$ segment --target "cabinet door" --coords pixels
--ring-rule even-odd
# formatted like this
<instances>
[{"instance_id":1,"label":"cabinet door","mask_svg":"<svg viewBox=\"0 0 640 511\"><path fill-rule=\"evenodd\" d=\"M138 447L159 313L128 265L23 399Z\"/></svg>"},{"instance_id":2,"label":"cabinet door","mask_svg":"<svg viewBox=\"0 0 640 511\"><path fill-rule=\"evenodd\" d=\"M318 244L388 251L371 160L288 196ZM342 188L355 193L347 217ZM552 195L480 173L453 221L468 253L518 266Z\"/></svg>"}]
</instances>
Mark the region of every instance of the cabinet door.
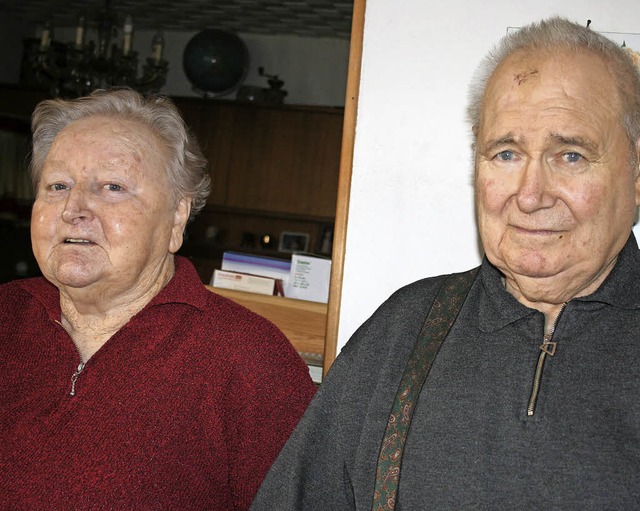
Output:
<instances>
[{"instance_id":1,"label":"cabinet door","mask_svg":"<svg viewBox=\"0 0 640 511\"><path fill-rule=\"evenodd\" d=\"M204 155L207 159L209 172L212 179L212 190L206 204L224 206L227 200L228 176L233 145L235 118L235 105L227 105L204 100L179 99L176 103L182 113L186 123L196 137Z\"/></svg>"},{"instance_id":2,"label":"cabinet door","mask_svg":"<svg viewBox=\"0 0 640 511\"><path fill-rule=\"evenodd\" d=\"M324 217L333 217L335 213L342 126L342 112L299 109L253 108L238 108L235 115L235 129L228 181L227 206L241 208Z\"/></svg>"}]
</instances>

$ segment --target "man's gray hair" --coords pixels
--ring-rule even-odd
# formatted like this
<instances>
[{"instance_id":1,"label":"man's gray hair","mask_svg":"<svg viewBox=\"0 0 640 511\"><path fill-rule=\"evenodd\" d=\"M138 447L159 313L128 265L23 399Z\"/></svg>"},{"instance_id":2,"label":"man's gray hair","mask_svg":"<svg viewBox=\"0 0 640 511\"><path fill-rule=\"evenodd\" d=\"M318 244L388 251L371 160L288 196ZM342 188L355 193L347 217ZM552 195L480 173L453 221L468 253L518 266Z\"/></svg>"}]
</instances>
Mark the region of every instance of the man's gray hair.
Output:
<instances>
[{"instance_id":1,"label":"man's gray hair","mask_svg":"<svg viewBox=\"0 0 640 511\"><path fill-rule=\"evenodd\" d=\"M540 51L555 52L563 48L572 51L589 51L601 57L608 65L612 76L616 78L622 109L622 121L628 136L634 147L636 142L640 137L640 72L626 49L585 25L581 25L560 17L553 17L526 26L504 37L482 61L471 84L469 105L467 115L472 127L476 128L480 126L483 99L489 79L498 66L511 54L521 51Z\"/></svg>"},{"instance_id":2,"label":"man's gray hair","mask_svg":"<svg viewBox=\"0 0 640 511\"><path fill-rule=\"evenodd\" d=\"M75 121L96 116L118 117L143 124L148 127L168 153L165 169L166 174L172 186L170 192L176 201L182 198L191 198L191 219L205 206L210 190L211 180L206 168L207 163L195 139L189 132L177 108L169 98L154 95L146 97L130 89L120 88L109 90L97 90L88 96L70 100L56 99L42 101L36 107L32 116L33 147L30 168L33 185L36 190L40 180L45 160L53 142L58 133Z\"/></svg>"}]
</instances>

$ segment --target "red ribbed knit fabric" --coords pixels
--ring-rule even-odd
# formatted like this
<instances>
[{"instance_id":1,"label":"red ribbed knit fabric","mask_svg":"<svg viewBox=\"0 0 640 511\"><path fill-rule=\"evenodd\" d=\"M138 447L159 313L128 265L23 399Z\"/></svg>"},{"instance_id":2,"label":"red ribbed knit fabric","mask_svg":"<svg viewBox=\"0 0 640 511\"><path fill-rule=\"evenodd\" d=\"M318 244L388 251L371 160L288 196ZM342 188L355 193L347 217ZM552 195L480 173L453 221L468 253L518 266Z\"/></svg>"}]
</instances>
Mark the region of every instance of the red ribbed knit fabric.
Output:
<instances>
[{"instance_id":1,"label":"red ribbed knit fabric","mask_svg":"<svg viewBox=\"0 0 640 511\"><path fill-rule=\"evenodd\" d=\"M305 409L315 390L305 365L280 331L268 321L204 288L190 262L177 257L175 277L161 292L90 359L79 375L71 397L71 378L80 361L73 342L60 325L58 290L42 278L19 281L0 286L0 509L30 510L222 510L247 509L266 472Z\"/></svg>"}]
</instances>

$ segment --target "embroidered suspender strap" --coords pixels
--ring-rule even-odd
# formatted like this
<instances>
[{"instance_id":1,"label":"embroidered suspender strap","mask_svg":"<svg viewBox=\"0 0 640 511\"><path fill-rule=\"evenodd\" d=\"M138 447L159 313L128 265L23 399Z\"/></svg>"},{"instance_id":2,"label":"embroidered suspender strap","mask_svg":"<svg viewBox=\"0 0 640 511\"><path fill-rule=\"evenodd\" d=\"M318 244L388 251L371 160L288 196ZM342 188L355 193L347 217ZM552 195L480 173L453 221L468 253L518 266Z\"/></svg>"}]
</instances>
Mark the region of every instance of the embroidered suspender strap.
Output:
<instances>
[{"instance_id":1,"label":"embroidered suspender strap","mask_svg":"<svg viewBox=\"0 0 640 511\"><path fill-rule=\"evenodd\" d=\"M466 272L449 275L445 280L430 308L428 315L405 367L389 418L379 454L376 472L376 480L372 507L372 511L393 511L395 507L403 452L415 405L432 363L455 320L473 282L478 268Z\"/></svg>"}]
</instances>

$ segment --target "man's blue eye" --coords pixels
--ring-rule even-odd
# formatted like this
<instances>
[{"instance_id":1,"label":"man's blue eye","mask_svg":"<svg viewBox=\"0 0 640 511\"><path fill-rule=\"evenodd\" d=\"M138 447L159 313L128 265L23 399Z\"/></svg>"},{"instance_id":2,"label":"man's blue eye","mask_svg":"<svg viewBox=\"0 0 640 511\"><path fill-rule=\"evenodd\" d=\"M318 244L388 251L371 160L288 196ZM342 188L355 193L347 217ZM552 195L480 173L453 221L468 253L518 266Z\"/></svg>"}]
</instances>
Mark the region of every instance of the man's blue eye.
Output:
<instances>
[{"instance_id":1,"label":"man's blue eye","mask_svg":"<svg viewBox=\"0 0 640 511\"><path fill-rule=\"evenodd\" d=\"M122 187L120 185L114 184L109 184L108 183L107 188L109 191L122 191Z\"/></svg>"},{"instance_id":2,"label":"man's blue eye","mask_svg":"<svg viewBox=\"0 0 640 511\"><path fill-rule=\"evenodd\" d=\"M567 152L569 153L565 153L564 157L567 162L571 163L575 163L581 160L582 156L578 153L574 152Z\"/></svg>"},{"instance_id":3,"label":"man's blue eye","mask_svg":"<svg viewBox=\"0 0 640 511\"><path fill-rule=\"evenodd\" d=\"M510 161L514 159L514 155L513 151L509 150L505 150L498 153L496 156L499 160L506 161Z\"/></svg>"}]
</instances>

